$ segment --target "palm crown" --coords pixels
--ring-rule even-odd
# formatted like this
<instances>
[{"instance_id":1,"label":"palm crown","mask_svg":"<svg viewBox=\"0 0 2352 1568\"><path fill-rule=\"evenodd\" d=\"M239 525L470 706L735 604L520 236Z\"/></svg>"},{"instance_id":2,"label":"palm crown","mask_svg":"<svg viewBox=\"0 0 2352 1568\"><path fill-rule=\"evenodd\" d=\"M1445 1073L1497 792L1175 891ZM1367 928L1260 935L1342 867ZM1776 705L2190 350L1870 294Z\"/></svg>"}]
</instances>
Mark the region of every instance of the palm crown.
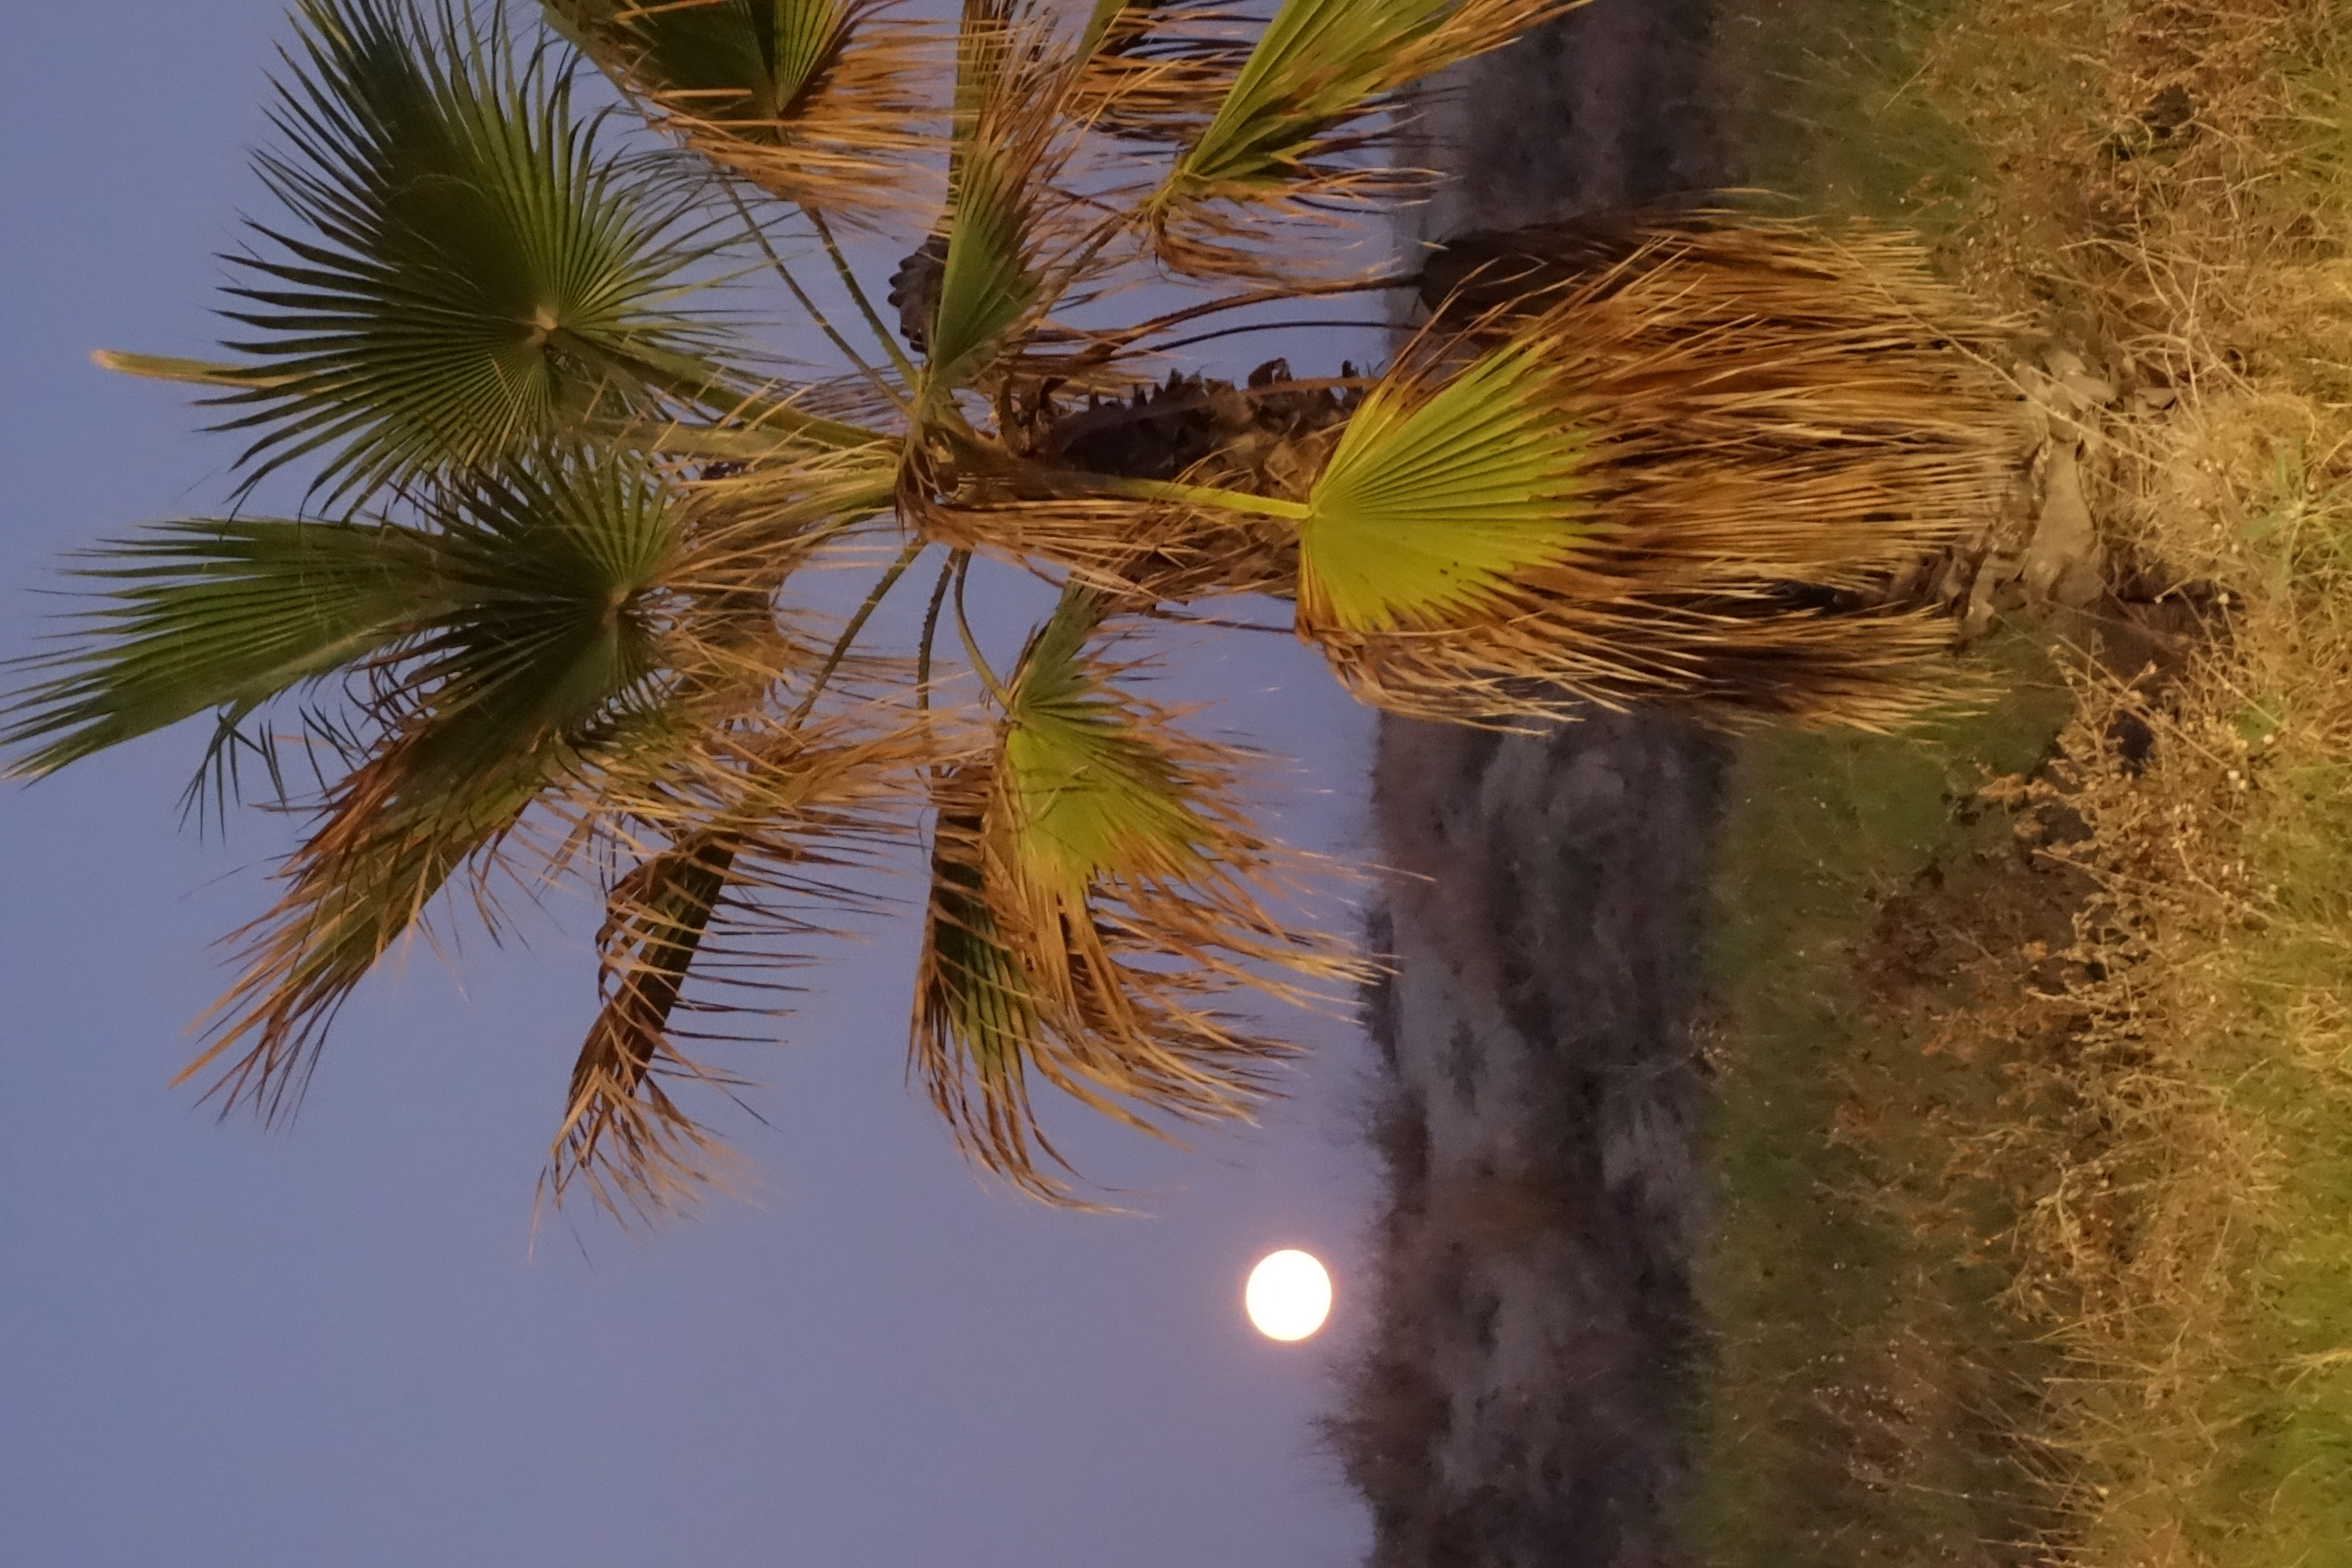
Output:
<instances>
[{"instance_id":1,"label":"palm crown","mask_svg":"<svg viewBox=\"0 0 2352 1568\"><path fill-rule=\"evenodd\" d=\"M234 260L227 361L101 354L116 369L203 384L252 482L288 464L311 479L312 516L174 521L104 547L89 569L104 596L18 697L7 737L29 775L200 712L216 715L208 769L274 752L288 710L322 785L197 1061L226 1105L291 1106L332 1015L383 952L436 906L470 904L495 921L502 879L587 881L601 895L600 1010L575 1066L549 1178L620 1208L657 1209L707 1180L709 1137L672 1090L716 1076L680 1049L688 1012L719 1007L863 896L844 869L914 837L930 868L912 1058L935 1103L979 1160L1041 1197L1072 1196L1031 1104L1037 1082L1139 1125L1243 1111L1284 1049L1237 1021L1237 987L1298 1001L1360 977L1347 949L1270 914L1296 864L1249 826L1238 757L1139 693L1119 638L1139 616L1213 595L1276 595L1352 692L1398 712L1493 725L1640 700L1875 727L1932 702L1944 637L1934 614L1890 587L1974 521L2001 435L1998 402L1968 349L1980 333L1897 236L1693 211L1465 238L1405 273L1344 272L1328 237L1416 189L1370 153L1403 89L1545 20L1557 0L1286 0L1261 25L1204 0L968 0L951 26L866 0L548 0L540 42L506 14L388 0L303 0L258 169L282 210ZM1276 362L1239 385L1163 369L1204 319L1307 294L1420 288L1430 321L1380 373L1296 380ZM754 264L787 287L840 358L833 375L778 377L714 284ZM1059 585L1059 603L1014 655L992 661L964 616L973 555L1011 560ZM852 266L841 228L920 242L896 279L897 337ZM895 658L862 641L882 599L919 565L931 588L919 645ZM1096 325L1129 284L1183 282L1200 297L1151 319ZM811 573L863 560L876 575L845 617ZM781 257L819 253L846 306L837 321ZM621 110L583 107L582 58L618 87Z\"/></svg>"}]
</instances>

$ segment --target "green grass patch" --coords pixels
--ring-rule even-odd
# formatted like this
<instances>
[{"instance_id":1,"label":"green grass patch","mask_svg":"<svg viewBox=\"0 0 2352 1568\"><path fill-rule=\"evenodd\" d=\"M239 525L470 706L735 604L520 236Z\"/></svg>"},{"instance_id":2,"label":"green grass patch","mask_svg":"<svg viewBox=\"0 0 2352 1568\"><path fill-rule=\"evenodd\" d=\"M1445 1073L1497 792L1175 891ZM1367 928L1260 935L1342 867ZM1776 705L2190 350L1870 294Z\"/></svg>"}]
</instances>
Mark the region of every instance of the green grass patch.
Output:
<instances>
[{"instance_id":1,"label":"green grass patch","mask_svg":"<svg viewBox=\"0 0 2352 1568\"><path fill-rule=\"evenodd\" d=\"M1740 159L1744 184L1798 198L1809 208L1906 223L1936 239L1955 226L1983 172L1983 155L1965 127L1918 86L1939 25L1952 8L1951 0L1727 0L1717 15L1717 37L1728 83L1727 129Z\"/></svg>"},{"instance_id":2,"label":"green grass patch","mask_svg":"<svg viewBox=\"0 0 2352 1568\"><path fill-rule=\"evenodd\" d=\"M2219 613L2169 625L2168 678L2136 686L2137 662L2071 661L2075 715L2031 671L1987 720L1911 742L1769 735L1745 745L1726 833L1715 943L1714 1226L1696 1268L1716 1354L1696 1417L1688 1539L1707 1564L2045 1563L2071 1568L2320 1568L2352 1563L2352 180L2346 176L2352 24L2323 0L1942 0L1916 5L1738 0L1764 26L1766 66L1796 84L1757 108L1757 177L1817 205L1921 224L1958 276L2153 396L2107 412L2091 505L2110 551L2201 587ZM2060 733L2032 785L1985 784L2022 771Z\"/></svg>"},{"instance_id":3,"label":"green grass patch","mask_svg":"<svg viewBox=\"0 0 2352 1568\"><path fill-rule=\"evenodd\" d=\"M1685 1527L1698 1562L1713 1564L1876 1564L2003 1561L1981 1543L2020 1539L2036 1521L2014 1432L2045 1359L1998 1300L2006 1275L1984 1239L2010 1221L1998 1191L1950 1173L1953 1130L1995 1118L2003 1084L1990 1062L1938 1049L1922 989L1940 1001L1965 978L1923 985L1914 970L1934 970L1968 934L1951 930L1945 889L1960 895L2017 856L2007 813L1972 804L1981 782L2034 766L2065 714L2066 694L2032 673L2040 660L2021 639L2004 651L2019 679L1998 708L1925 739L1768 734L1742 747L1723 834L1711 977L1718 1011L1709 1047L1717 1075L1708 1154L1713 1224L1696 1274L1712 1335Z\"/></svg>"}]
</instances>

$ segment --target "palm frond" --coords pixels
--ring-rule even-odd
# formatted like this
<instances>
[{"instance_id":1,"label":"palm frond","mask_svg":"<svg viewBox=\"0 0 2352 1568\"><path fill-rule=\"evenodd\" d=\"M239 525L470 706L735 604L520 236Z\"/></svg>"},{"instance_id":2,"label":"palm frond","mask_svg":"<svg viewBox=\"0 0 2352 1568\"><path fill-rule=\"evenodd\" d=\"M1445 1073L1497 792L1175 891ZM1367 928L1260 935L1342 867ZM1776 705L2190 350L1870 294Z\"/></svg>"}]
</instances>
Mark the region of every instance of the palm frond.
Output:
<instances>
[{"instance_id":1,"label":"palm frond","mask_svg":"<svg viewBox=\"0 0 2352 1568\"><path fill-rule=\"evenodd\" d=\"M624 1221L677 1211L724 1180L724 1145L675 1095L683 1085L731 1091L744 1084L688 1056L680 1015L774 1014L779 973L803 961L812 944L839 935L836 921L876 907L875 896L839 879L839 868L867 864L877 850L903 844L911 815L908 789L938 731L896 707L852 709L821 720L745 714L725 728L700 722L680 744L628 768L603 767L595 790L572 805L582 833L601 833L637 860L609 887L599 940L601 1009L581 1048L541 1191L558 1205L581 1190Z\"/></svg>"},{"instance_id":2,"label":"palm frond","mask_svg":"<svg viewBox=\"0 0 2352 1568\"><path fill-rule=\"evenodd\" d=\"M691 148L779 198L803 207L863 218L906 208L917 202L924 158L939 150L939 105L923 101L920 88L938 73L945 53L939 28L904 17L884 0L689 0L640 5L614 0L542 0L549 20Z\"/></svg>"},{"instance_id":3,"label":"palm frond","mask_svg":"<svg viewBox=\"0 0 2352 1568\"><path fill-rule=\"evenodd\" d=\"M1031 1075L1085 1106L1138 1127L1244 1115L1289 1047L1246 1031L1222 1008L1242 988L1295 1004L1359 975L1334 942L1286 931L1260 901L1279 879L1284 857L1255 834L1232 803L1237 757L1176 730L1168 714L1108 684L1111 672L1086 650L1104 608L1095 595L1073 590L1032 642L1006 690L1006 708L993 753L950 773L940 784L928 938L919 979L913 1058L933 1100L975 1160L1041 1199L1073 1201L1031 1100Z\"/></svg>"},{"instance_id":4,"label":"palm frond","mask_svg":"<svg viewBox=\"0 0 2352 1568\"><path fill-rule=\"evenodd\" d=\"M184 357L154 355L111 350L96 350L89 356L101 368L146 379L238 389L283 384L284 379L250 367Z\"/></svg>"},{"instance_id":5,"label":"palm frond","mask_svg":"<svg viewBox=\"0 0 2352 1568\"><path fill-rule=\"evenodd\" d=\"M1359 633L1442 626L1508 614L1513 583L1566 563L1594 521L1580 497L1590 459L1581 389L1563 384L1550 367L1559 346L1544 334L1529 333L1507 342L1426 393L1405 377L1382 383L1352 416L1313 489L1299 524L1298 615L1301 626Z\"/></svg>"},{"instance_id":6,"label":"palm frond","mask_svg":"<svg viewBox=\"0 0 2352 1568\"><path fill-rule=\"evenodd\" d=\"M1126 142L1183 144L1194 141L1208 125L1250 56L1250 46L1242 33L1250 19L1224 0L1098 0L1079 46L1087 60L1072 88L1072 107L1096 132Z\"/></svg>"},{"instance_id":7,"label":"palm frond","mask_svg":"<svg viewBox=\"0 0 2352 1568\"><path fill-rule=\"evenodd\" d=\"M936 312L925 333L925 348L934 385L952 386L971 379L990 359L1036 299L1037 285L1026 264L1026 170L1000 145L975 143L964 150L948 216L949 237Z\"/></svg>"},{"instance_id":8,"label":"palm frond","mask_svg":"<svg viewBox=\"0 0 2352 1568\"><path fill-rule=\"evenodd\" d=\"M291 230L254 223L261 248L229 258L246 276L226 315L254 334L230 344L250 385L220 400L254 437L243 458L254 478L308 455L320 462L320 484L341 498L417 474L495 461L594 416L622 417L722 395L732 381L707 358L708 325L680 310L692 265L708 251L683 226L684 202L643 164L604 146L597 118L574 112L571 82L543 50L520 58L503 29L442 8L428 20L407 0L303 0L300 31L271 117L285 147L257 159L266 184L295 221Z\"/></svg>"},{"instance_id":9,"label":"palm frond","mask_svg":"<svg viewBox=\"0 0 2352 1568\"><path fill-rule=\"evenodd\" d=\"M1379 139L1369 121L1395 108L1399 90L1450 65L1509 43L1578 0L1283 0L1208 123L1180 155L1150 203L1150 216L1162 259L1181 271L1280 275L1296 270L1295 258L1273 254L1265 244L1266 220L1304 213L1303 202L1397 191L1396 174L1353 157ZM1318 226L1328 231L1332 218L1327 210Z\"/></svg>"},{"instance_id":10,"label":"palm frond","mask_svg":"<svg viewBox=\"0 0 2352 1568\"><path fill-rule=\"evenodd\" d=\"M1731 721L1770 715L1879 730L1906 723L1958 696L1938 613L1895 591L1903 574L1991 517L2003 487L2012 406L1986 357L1998 330L1928 274L1915 242L1864 226L1821 228L1720 214L1666 220L1618 264L1466 321L1447 310L1371 396L1311 494L1301 526L1298 631L1325 650L1344 683L1366 700L1403 713L1474 721L1571 714L1580 703L1683 702Z\"/></svg>"},{"instance_id":11,"label":"palm frond","mask_svg":"<svg viewBox=\"0 0 2352 1568\"><path fill-rule=\"evenodd\" d=\"M362 760L328 795L314 828L286 863L278 905L244 932L246 969L216 1007L208 1047L189 1072L239 1051L215 1090L227 1105L248 1102L271 1114L293 1103L317 1045L341 1002L460 870L470 868L484 917L494 918L484 890L503 850L535 802L583 789L601 771L638 774L697 742L665 645L675 612L664 600L659 574L677 545L677 506L669 490L640 466L614 458L527 470L448 493L432 531L446 581L440 608L370 661L358 681Z\"/></svg>"},{"instance_id":12,"label":"palm frond","mask_svg":"<svg viewBox=\"0 0 2352 1568\"><path fill-rule=\"evenodd\" d=\"M1055 59L1046 19L1009 14L968 16L960 35L947 205L940 225L947 238L935 314L924 327L925 347L933 393L975 380L1039 299L1040 204L1054 172L1071 149L1062 115L1071 74L1068 59Z\"/></svg>"},{"instance_id":13,"label":"palm frond","mask_svg":"<svg viewBox=\"0 0 2352 1568\"><path fill-rule=\"evenodd\" d=\"M105 606L85 615L71 648L28 661L57 674L9 700L13 721L0 733L0 743L15 748L43 742L17 764L25 774L45 774L94 752L213 709L241 716L292 688L364 661L399 644L453 608L465 593L442 538L427 531L390 525L261 520L184 521L103 547L84 576L112 584Z\"/></svg>"},{"instance_id":14,"label":"palm frond","mask_svg":"<svg viewBox=\"0 0 2352 1568\"><path fill-rule=\"evenodd\" d=\"M709 1184L716 1141L667 1091L663 1077L708 1078L709 1072L680 1055L670 1038L670 1021L728 884L738 845L732 837L704 831L644 860L614 885L597 939L603 1005L572 1070L566 1111L553 1146L543 1190L559 1205L576 1183L587 1185L602 1206L613 1212L654 1212L680 1206Z\"/></svg>"}]
</instances>

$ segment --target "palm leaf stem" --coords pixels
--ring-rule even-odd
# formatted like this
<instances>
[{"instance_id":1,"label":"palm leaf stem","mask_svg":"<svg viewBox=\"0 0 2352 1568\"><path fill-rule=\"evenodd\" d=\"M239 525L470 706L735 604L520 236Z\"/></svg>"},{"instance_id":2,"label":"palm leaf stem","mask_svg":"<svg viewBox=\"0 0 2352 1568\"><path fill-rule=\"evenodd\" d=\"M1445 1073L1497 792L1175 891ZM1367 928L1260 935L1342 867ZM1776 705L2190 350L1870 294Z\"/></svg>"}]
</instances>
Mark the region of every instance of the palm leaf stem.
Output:
<instances>
[{"instance_id":1,"label":"palm leaf stem","mask_svg":"<svg viewBox=\"0 0 2352 1568\"><path fill-rule=\"evenodd\" d=\"M805 692L786 720L786 728L795 730L805 721L828 682L846 657L869 619L896 584L930 542L919 535L908 542L892 565L887 569L844 627Z\"/></svg>"},{"instance_id":2,"label":"palm leaf stem","mask_svg":"<svg viewBox=\"0 0 2352 1568\"><path fill-rule=\"evenodd\" d=\"M847 261L822 213L813 209L803 209L849 296L908 384L914 384L919 379L918 369L901 348Z\"/></svg>"},{"instance_id":3,"label":"palm leaf stem","mask_svg":"<svg viewBox=\"0 0 2352 1568\"><path fill-rule=\"evenodd\" d=\"M1302 299L1419 288L1423 277L1419 271L1403 275L1384 275L1371 279L1330 280L1252 289L1189 306L1099 337L1096 341L1110 353L1192 320L1230 310Z\"/></svg>"},{"instance_id":4,"label":"palm leaf stem","mask_svg":"<svg viewBox=\"0 0 2352 1568\"><path fill-rule=\"evenodd\" d=\"M1170 480L1155 480L1099 474L1060 471L1043 477L1049 485L1070 484L1086 493L1239 511L1297 521L1311 516L1311 509L1305 503L1235 490Z\"/></svg>"},{"instance_id":5,"label":"palm leaf stem","mask_svg":"<svg viewBox=\"0 0 2352 1568\"><path fill-rule=\"evenodd\" d=\"M965 589L971 556L969 552L961 552L961 563L956 574L953 588L953 605L959 635L967 657L983 685L1001 708L1010 710L1011 699L1006 689L986 659L969 624L965 607Z\"/></svg>"},{"instance_id":6,"label":"palm leaf stem","mask_svg":"<svg viewBox=\"0 0 2352 1568\"><path fill-rule=\"evenodd\" d=\"M719 461L749 461L778 458L807 447L792 435L758 426L744 428L715 425L697 425L673 420L656 424L646 421L592 420L582 423L579 433L592 443L609 445L658 456ZM869 445L894 446L897 438L877 435ZM881 485L887 500L888 481Z\"/></svg>"},{"instance_id":7,"label":"palm leaf stem","mask_svg":"<svg viewBox=\"0 0 2352 1568\"><path fill-rule=\"evenodd\" d=\"M1227 337L1265 331L1291 331L1319 328L1335 328L1387 331L1393 329L1394 323L1385 321L1316 319L1297 319L1285 321L1250 322L1226 326L1154 345L1153 352L1161 353Z\"/></svg>"},{"instance_id":8,"label":"palm leaf stem","mask_svg":"<svg viewBox=\"0 0 2352 1568\"><path fill-rule=\"evenodd\" d=\"M943 564L929 598L918 644L916 669L916 702L919 710L927 713L929 708L931 675L936 633L946 597L951 584L971 556L968 550L952 551Z\"/></svg>"},{"instance_id":9,"label":"palm leaf stem","mask_svg":"<svg viewBox=\"0 0 2352 1568\"><path fill-rule=\"evenodd\" d=\"M723 188L757 247L803 310L834 346L881 395L903 415L908 411L906 397L859 353L803 289L773 247L740 194L730 183Z\"/></svg>"}]
</instances>

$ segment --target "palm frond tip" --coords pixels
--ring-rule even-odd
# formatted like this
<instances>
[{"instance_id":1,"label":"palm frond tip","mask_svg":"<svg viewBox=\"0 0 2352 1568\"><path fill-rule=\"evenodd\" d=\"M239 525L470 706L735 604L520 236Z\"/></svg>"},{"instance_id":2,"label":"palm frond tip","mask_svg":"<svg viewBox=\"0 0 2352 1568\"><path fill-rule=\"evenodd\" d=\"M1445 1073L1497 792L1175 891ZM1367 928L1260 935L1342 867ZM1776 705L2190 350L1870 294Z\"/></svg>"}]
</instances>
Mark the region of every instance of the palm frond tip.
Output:
<instances>
[{"instance_id":1,"label":"palm frond tip","mask_svg":"<svg viewBox=\"0 0 2352 1568\"><path fill-rule=\"evenodd\" d=\"M1398 191L1400 174L1354 156L1382 139L1371 120L1396 109L1401 89L1454 64L1509 44L1580 0L1283 0L1204 129L1181 153L1149 206L1159 255L1179 271L1286 275L1296 265L1269 245L1268 220L1305 217L1327 228L1331 219L1306 204Z\"/></svg>"},{"instance_id":2,"label":"palm frond tip","mask_svg":"<svg viewBox=\"0 0 2352 1568\"><path fill-rule=\"evenodd\" d=\"M608 0L542 0L551 22L688 147L782 201L869 223L921 204L926 160L940 148L935 106L923 102L920 87L947 56L950 43L941 30L876 0L691 0L659 5L633 5Z\"/></svg>"},{"instance_id":3,"label":"palm frond tip","mask_svg":"<svg viewBox=\"0 0 2352 1568\"><path fill-rule=\"evenodd\" d=\"M1330 942L1286 930L1261 901L1280 883L1284 857L1252 831L1230 795L1238 758L1175 729L1167 714L1110 685L1113 671L1086 649L1103 608L1094 595L1075 590L1033 640L1007 690L1007 706L993 752L942 780L934 837L933 891L918 997L913 1059L935 1102L975 1160L1042 1198L1072 1201L1059 1155L1037 1125L1031 1075L1079 1103L1137 1127L1244 1114L1288 1047L1247 1031L1224 1007L1244 989L1297 1005L1361 978L1358 966Z\"/></svg>"}]
</instances>

